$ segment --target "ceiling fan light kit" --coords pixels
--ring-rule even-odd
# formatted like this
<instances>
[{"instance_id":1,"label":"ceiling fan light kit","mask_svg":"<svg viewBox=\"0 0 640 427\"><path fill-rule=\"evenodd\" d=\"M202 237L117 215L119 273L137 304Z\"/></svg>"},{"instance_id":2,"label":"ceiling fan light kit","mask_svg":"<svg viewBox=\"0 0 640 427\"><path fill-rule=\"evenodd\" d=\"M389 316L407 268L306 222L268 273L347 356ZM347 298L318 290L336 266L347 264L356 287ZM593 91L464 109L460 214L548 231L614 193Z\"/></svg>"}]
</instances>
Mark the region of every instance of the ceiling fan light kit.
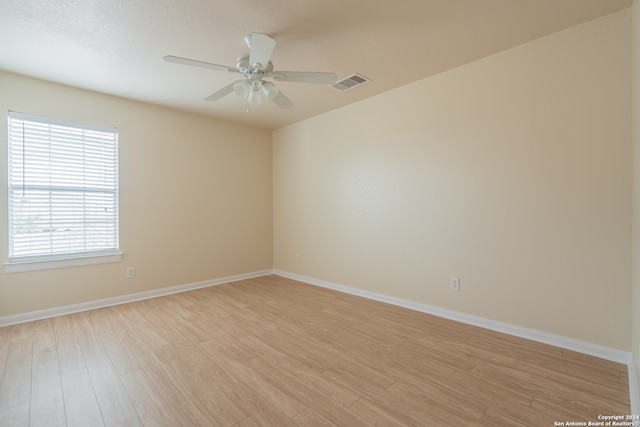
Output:
<instances>
[{"instance_id":1,"label":"ceiling fan light kit","mask_svg":"<svg viewBox=\"0 0 640 427\"><path fill-rule=\"evenodd\" d=\"M242 74L244 78L236 81L222 88L205 98L208 101L216 101L233 92L247 100L248 105L260 105L262 101L261 96L275 103L278 107L283 109L291 107L293 103L275 84L264 79L272 79L277 81L331 85L337 80L337 74L329 72L279 71L274 71L271 56L276 43L274 39L264 34L258 33L253 33L244 37L246 43L250 50L249 54L239 57L236 62L236 67L226 66L169 55L162 58L168 62L219 71Z\"/></svg>"}]
</instances>

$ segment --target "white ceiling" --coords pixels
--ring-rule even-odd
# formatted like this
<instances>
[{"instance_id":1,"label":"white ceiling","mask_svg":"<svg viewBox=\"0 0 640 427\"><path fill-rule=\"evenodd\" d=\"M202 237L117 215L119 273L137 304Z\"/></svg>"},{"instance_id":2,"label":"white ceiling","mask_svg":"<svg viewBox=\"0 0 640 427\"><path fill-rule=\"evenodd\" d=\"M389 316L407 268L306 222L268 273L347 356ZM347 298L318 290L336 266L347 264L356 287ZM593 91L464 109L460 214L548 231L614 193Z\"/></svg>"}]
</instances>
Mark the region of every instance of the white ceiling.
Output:
<instances>
[{"instance_id":1,"label":"white ceiling","mask_svg":"<svg viewBox=\"0 0 640 427\"><path fill-rule=\"evenodd\" d=\"M73 86L273 129L331 110L543 36L631 6L631 0L234 0L0 0L0 69ZM325 86L281 82L277 85L296 105L284 111L269 103L246 111L246 101L232 93L219 102L204 102L205 97L236 79L239 75L166 63L161 58L168 54L234 66L236 58L249 52L242 38L253 31L268 34L277 42L272 58L275 69L302 71L333 71L341 78L357 72L371 79L370 83L344 93Z\"/></svg>"}]
</instances>

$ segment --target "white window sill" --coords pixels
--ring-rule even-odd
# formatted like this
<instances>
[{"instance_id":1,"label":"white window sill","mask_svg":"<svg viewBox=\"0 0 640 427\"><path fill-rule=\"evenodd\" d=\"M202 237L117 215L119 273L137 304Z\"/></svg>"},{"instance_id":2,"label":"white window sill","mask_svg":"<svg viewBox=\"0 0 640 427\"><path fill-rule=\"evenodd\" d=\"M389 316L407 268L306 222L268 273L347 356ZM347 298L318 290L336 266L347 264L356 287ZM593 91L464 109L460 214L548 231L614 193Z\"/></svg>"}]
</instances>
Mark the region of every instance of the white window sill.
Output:
<instances>
[{"instance_id":1,"label":"white window sill","mask_svg":"<svg viewBox=\"0 0 640 427\"><path fill-rule=\"evenodd\" d=\"M7 274L43 270L71 267L84 266L109 263L121 262L123 252L111 253L113 254L96 255L68 258L24 261L18 262L9 262L4 264L4 272Z\"/></svg>"}]
</instances>

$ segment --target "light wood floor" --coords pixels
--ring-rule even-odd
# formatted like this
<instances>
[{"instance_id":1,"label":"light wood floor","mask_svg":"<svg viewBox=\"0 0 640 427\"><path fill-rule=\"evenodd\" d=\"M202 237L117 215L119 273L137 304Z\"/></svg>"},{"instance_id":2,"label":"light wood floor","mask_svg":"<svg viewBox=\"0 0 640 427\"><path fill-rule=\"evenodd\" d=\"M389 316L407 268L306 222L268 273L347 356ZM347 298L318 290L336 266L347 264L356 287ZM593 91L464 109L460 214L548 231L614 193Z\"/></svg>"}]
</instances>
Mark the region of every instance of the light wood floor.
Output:
<instances>
[{"instance_id":1,"label":"light wood floor","mask_svg":"<svg viewBox=\"0 0 640 427\"><path fill-rule=\"evenodd\" d=\"M629 414L629 402L626 366L427 315L295 282L274 275L160 298L24 324L0 328L0 426L236 426L494 426L553 426L555 421L596 421L598 415Z\"/></svg>"}]
</instances>

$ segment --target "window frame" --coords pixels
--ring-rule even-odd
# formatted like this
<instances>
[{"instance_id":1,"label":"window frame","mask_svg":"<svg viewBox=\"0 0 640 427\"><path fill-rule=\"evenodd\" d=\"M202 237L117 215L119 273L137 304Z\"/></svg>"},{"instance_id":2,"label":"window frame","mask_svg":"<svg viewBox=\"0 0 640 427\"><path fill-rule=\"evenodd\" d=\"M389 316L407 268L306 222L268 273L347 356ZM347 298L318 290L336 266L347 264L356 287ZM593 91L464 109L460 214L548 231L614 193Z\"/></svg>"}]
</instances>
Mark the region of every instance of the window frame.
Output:
<instances>
[{"instance_id":1,"label":"window frame","mask_svg":"<svg viewBox=\"0 0 640 427\"><path fill-rule=\"evenodd\" d=\"M122 261L122 253L119 247L119 224L120 220L119 203L119 133L117 128L100 126L9 111L7 117L7 236L8 261L4 263L5 273L12 273L117 262ZM16 243L15 230L11 229L13 225L15 201L12 197L12 192L18 185L12 181L11 170L12 161L11 152L16 143L11 134L11 120L36 123L40 126L46 126L48 141L43 144L51 149L52 144L51 135L60 136L52 127L63 127L62 133L72 130L80 132L82 136L74 141L72 137L67 140L63 140L62 145L82 144L78 151L87 156L87 144L91 142L91 137L84 134L94 132L111 134L115 140L115 145L109 148L109 158L113 160L113 165L107 169L111 177L107 182L112 186L101 189L79 181L90 181L90 176L86 171L71 180L72 184L70 193L85 200L91 194L102 194L113 199L110 205L113 209L110 214L104 216L107 227L113 227L113 235L103 247L89 249L85 246L81 249L76 248L66 251L51 249L49 253L23 254L15 256L14 247ZM24 183L24 173L20 185L28 188L49 191L49 195L60 195L62 186L58 183L40 184ZM49 161L46 167L57 166L71 170L66 160ZM85 239L92 235L84 229L90 224L83 219L80 235ZM53 202L47 202L44 209L53 212L57 210ZM83 207L77 211L82 212L82 219L90 212L83 202ZM69 164L86 166L83 160L76 159ZM67 214L62 217L71 221L73 214ZM58 152L64 153L67 147ZM51 242L56 238L49 236ZM22 160L22 169L26 161ZM71 242L77 241L72 238Z\"/></svg>"}]
</instances>

